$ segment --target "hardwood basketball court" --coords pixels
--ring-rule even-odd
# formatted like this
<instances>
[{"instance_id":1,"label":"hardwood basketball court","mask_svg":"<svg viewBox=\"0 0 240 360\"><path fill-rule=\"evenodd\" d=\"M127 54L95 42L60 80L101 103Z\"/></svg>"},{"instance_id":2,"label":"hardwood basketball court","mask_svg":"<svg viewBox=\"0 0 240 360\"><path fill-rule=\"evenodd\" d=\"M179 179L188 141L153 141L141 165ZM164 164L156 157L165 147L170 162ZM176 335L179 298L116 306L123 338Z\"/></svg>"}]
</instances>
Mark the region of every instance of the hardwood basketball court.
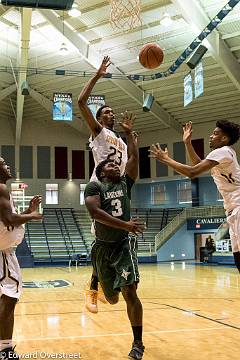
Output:
<instances>
[{"instance_id":1,"label":"hardwood basketball court","mask_svg":"<svg viewBox=\"0 0 240 360\"><path fill-rule=\"evenodd\" d=\"M144 310L144 343L146 348L144 356L145 360L155 360L162 359L166 360L239 359L240 306L239 302L240 292L239 276L235 268L216 266L200 266L178 263L174 265L169 264L140 265L141 281L139 287L139 295L142 301ZM68 268L41 268L23 269L24 281L43 281L63 279L69 281L72 285L60 288L46 288L24 289L24 293L16 309L15 328L14 337L17 343L17 352L26 358L68 358L78 358L92 360L97 359L101 360L126 359L131 346L132 336L131 329L125 309L125 303L121 297L119 304L112 306L99 303L99 314L92 314L85 311L83 294L84 286L91 273L91 267L81 266L77 270L73 266L70 273Z\"/></svg>"}]
</instances>

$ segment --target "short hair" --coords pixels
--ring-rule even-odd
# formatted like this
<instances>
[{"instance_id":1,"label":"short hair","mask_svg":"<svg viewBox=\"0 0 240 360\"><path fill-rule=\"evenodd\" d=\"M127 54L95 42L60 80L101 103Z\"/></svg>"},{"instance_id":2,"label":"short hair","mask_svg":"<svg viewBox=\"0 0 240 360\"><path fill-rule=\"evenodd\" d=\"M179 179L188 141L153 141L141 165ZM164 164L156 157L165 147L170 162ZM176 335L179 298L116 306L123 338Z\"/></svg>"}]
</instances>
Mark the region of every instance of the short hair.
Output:
<instances>
[{"instance_id":1,"label":"short hair","mask_svg":"<svg viewBox=\"0 0 240 360\"><path fill-rule=\"evenodd\" d=\"M111 163L113 161L109 159L106 159L102 161L97 165L96 170L96 176L99 181L101 181L102 177L101 173L102 173L103 168L107 163Z\"/></svg>"},{"instance_id":2,"label":"short hair","mask_svg":"<svg viewBox=\"0 0 240 360\"><path fill-rule=\"evenodd\" d=\"M96 115L96 119L98 120L100 118L102 110L107 107L110 107L108 105L104 105L102 106L97 110Z\"/></svg>"},{"instance_id":3,"label":"short hair","mask_svg":"<svg viewBox=\"0 0 240 360\"><path fill-rule=\"evenodd\" d=\"M230 139L229 144L227 145L232 145L236 143L239 140L240 136L240 125L233 122L231 122L227 120L220 120L216 122L216 127L220 128L224 134L228 136Z\"/></svg>"}]
</instances>

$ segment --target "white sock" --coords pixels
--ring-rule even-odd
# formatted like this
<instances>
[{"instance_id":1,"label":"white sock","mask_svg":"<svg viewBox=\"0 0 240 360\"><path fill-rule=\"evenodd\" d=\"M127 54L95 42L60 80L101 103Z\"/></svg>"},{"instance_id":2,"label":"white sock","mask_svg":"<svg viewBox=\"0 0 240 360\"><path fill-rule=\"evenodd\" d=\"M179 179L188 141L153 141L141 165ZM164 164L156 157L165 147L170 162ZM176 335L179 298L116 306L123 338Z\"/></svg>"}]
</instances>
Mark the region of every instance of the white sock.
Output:
<instances>
[{"instance_id":1,"label":"white sock","mask_svg":"<svg viewBox=\"0 0 240 360\"><path fill-rule=\"evenodd\" d=\"M8 339L10 340L0 340L0 351L1 351L7 348L12 347L12 339Z\"/></svg>"}]
</instances>

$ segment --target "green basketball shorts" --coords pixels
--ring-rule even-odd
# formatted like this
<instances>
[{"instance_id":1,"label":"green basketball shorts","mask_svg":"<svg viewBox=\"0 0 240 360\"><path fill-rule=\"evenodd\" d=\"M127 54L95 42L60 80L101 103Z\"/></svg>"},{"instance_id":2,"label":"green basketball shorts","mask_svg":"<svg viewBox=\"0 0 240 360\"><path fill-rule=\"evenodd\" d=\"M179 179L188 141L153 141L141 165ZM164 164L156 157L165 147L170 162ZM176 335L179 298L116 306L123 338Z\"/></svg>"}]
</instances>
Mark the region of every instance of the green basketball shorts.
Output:
<instances>
[{"instance_id":1,"label":"green basketball shorts","mask_svg":"<svg viewBox=\"0 0 240 360\"><path fill-rule=\"evenodd\" d=\"M100 282L106 297L111 297L117 294L120 290L124 286L139 282L139 277L137 257L137 239L134 237L130 237L118 242L106 242L97 239L92 248L92 254L91 252L93 267L97 274L99 282Z\"/></svg>"}]
</instances>

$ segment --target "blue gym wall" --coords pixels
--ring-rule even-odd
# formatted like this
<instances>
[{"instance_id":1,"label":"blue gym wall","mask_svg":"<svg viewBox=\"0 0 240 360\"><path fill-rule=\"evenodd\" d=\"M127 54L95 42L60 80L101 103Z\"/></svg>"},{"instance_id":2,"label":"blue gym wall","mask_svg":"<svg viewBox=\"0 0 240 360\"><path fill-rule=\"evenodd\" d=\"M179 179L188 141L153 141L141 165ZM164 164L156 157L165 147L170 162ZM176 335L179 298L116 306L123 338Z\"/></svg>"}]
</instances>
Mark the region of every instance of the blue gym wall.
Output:
<instances>
[{"instance_id":1,"label":"blue gym wall","mask_svg":"<svg viewBox=\"0 0 240 360\"><path fill-rule=\"evenodd\" d=\"M145 183L136 183L133 189L132 194L132 206L140 208L151 208L158 207L163 208L190 207L193 205L190 203L179 203L178 198L177 189L180 182L191 181L187 179L175 179L177 180L165 181L157 182L157 181ZM217 200L217 191L216 186L210 176L205 177L199 177L199 206L210 205L220 205L223 203ZM155 186L159 183L164 183L166 188L166 200L163 204L153 205L151 202L151 188L154 184Z\"/></svg>"},{"instance_id":2,"label":"blue gym wall","mask_svg":"<svg viewBox=\"0 0 240 360\"><path fill-rule=\"evenodd\" d=\"M194 233L206 233L213 232L213 229L208 229L199 231L195 230L187 230L187 223L185 223L158 251L157 252L157 262L166 261L187 260L191 260L195 258L195 250L194 237ZM174 254L174 258L171 257L171 254ZM185 257L181 256L185 253Z\"/></svg>"}]
</instances>

